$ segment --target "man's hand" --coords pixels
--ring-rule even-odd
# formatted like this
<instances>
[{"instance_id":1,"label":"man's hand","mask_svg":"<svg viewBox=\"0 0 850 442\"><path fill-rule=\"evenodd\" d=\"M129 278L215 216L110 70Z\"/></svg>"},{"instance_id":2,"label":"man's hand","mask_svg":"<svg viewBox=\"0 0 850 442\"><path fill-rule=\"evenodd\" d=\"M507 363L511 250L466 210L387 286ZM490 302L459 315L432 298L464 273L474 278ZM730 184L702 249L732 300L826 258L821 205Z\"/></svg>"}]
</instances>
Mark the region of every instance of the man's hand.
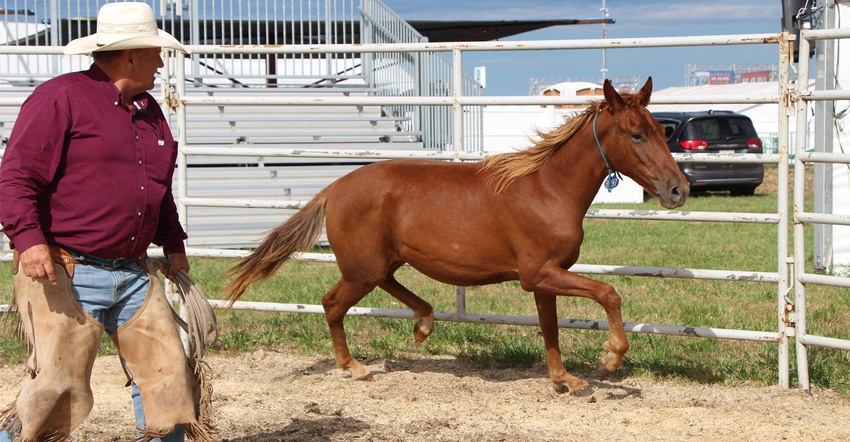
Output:
<instances>
[{"instance_id":1,"label":"man's hand","mask_svg":"<svg viewBox=\"0 0 850 442\"><path fill-rule=\"evenodd\" d=\"M38 244L27 249L20 253L20 267L23 271L24 275L36 279L45 279L49 280L51 284L56 285L57 281L53 262L47 244Z\"/></svg>"},{"instance_id":2,"label":"man's hand","mask_svg":"<svg viewBox=\"0 0 850 442\"><path fill-rule=\"evenodd\" d=\"M165 272L165 276L174 282L180 269L188 273L190 269L190 266L187 257L184 253L174 253L166 255L169 262L169 266Z\"/></svg>"}]
</instances>

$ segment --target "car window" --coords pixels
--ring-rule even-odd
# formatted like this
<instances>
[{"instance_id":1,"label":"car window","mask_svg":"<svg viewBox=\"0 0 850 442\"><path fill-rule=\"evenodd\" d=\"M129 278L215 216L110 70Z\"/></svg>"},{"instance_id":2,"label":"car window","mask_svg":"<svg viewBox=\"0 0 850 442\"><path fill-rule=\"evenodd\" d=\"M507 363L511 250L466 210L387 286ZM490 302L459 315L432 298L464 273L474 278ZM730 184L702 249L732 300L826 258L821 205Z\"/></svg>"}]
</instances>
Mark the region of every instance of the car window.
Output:
<instances>
[{"instance_id":1,"label":"car window","mask_svg":"<svg viewBox=\"0 0 850 442\"><path fill-rule=\"evenodd\" d=\"M690 140L704 140L710 142L721 141L739 138L745 138L756 137L755 132L750 121L744 118L705 118L690 121L683 132L683 139Z\"/></svg>"},{"instance_id":2,"label":"car window","mask_svg":"<svg viewBox=\"0 0 850 442\"><path fill-rule=\"evenodd\" d=\"M659 121L665 131L665 137L668 141L672 136L679 124L678 121L667 120Z\"/></svg>"},{"instance_id":3,"label":"car window","mask_svg":"<svg viewBox=\"0 0 850 442\"><path fill-rule=\"evenodd\" d=\"M726 126L725 124L724 136L727 138L750 138L756 136L755 132L750 121L742 118L729 118L731 119L725 119Z\"/></svg>"}]
</instances>

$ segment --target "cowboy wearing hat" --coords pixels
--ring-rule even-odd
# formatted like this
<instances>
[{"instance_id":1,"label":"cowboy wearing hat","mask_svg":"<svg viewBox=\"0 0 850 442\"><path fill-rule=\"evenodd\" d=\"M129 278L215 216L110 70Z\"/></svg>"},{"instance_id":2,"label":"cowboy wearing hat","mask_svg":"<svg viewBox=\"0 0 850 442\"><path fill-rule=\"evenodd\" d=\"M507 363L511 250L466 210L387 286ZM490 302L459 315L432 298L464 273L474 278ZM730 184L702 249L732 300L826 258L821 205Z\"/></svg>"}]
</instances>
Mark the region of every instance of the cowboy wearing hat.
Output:
<instances>
[{"instance_id":1,"label":"cowboy wearing hat","mask_svg":"<svg viewBox=\"0 0 850 442\"><path fill-rule=\"evenodd\" d=\"M144 3L115 3L103 5L98 14L96 34L74 40L65 47L65 54L91 54L94 61L89 70L61 75L38 86L22 106L0 167L0 222L14 250L14 288L12 305L20 314L20 324L29 348L27 367L33 377L6 410L0 410L0 441L65 441L90 412L93 402L89 379L103 332L115 343L131 384L140 439L172 441L212 439L208 405L209 391L199 391L203 381L187 361L171 309L146 249L153 243L161 246L170 264L161 270L169 280L190 269L183 242L186 238L170 188L178 149L163 113L148 89L153 89L157 70L162 66L161 49L188 52L175 38L158 28L152 8Z\"/></svg>"}]
</instances>

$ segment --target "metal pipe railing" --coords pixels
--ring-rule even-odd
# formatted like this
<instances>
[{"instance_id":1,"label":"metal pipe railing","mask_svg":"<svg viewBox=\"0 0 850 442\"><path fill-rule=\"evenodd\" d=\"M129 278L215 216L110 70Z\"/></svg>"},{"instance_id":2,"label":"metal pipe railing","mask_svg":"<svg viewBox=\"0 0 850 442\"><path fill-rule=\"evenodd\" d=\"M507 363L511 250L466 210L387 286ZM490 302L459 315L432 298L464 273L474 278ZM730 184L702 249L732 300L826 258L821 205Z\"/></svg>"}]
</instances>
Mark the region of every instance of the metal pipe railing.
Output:
<instances>
[{"instance_id":1,"label":"metal pipe railing","mask_svg":"<svg viewBox=\"0 0 850 442\"><path fill-rule=\"evenodd\" d=\"M794 247L793 259L794 271L794 319L798 378L799 386L807 391L810 387L808 349L810 345L850 350L850 340L839 339L812 335L808 334L807 299L807 284L814 284L836 287L850 287L850 278L814 274L806 272L805 223L840 225L850 225L850 216L824 213L811 213L804 210L806 200L805 191L806 164L850 164L850 155L841 153L823 152L809 152L807 148L807 137L797 136L795 145L794 184L794 227L793 231ZM806 133L806 126L808 122L808 103L814 101L841 100L850 99L850 90L828 90L814 91L809 89L809 79L810 61L808 57L800 56L799 61L797 91L794 98L797 117L797 133ZM799 54L806 54L810 52L812 40L850 38L850 29L840 29L816 30L802 29L800 35ZM825 192L832 189L820 189Z\"/></svg>"},{"instance_id":2,"label":"metal pipe railing","mask_svg":"<svg viewBox=\"0 0 850 442\"><path fill-rule=\"evenodd\" d=\"M719 213L644 211L591 209L587 217L777 224L777 272L633 267L577 264L573 270L579 273L724 280L771 283L777 286L777 332L734 331L640 324L630 324L627 331L656 332L695 336L758 340L777 343L779 351L779 386L789 387L789 337L796 337L798 379L802 389L809 389L806 345L819 345L847 349L847 341L807 335L805 284L821 284L842 287L850 286L847 278L806 273L804 223L850 224L850 218L842 215L808 213L803 211L805 194L803 186L806 163L831 162L848 163L848 154L806 152L806 111L808 101L850 99L850 92L843 90L820 91L808 89L808 61L801 57L798 79L791 79L791 36L784 34L753 34L746 35L612 39L496 42L365 44L246 46L190 46L194 53L228 55L251 53L276 55L349 53L353 54L402 53L452 53L452 94L448 96L405 96L311 97L285 96L247 97L231 96L201 97L188 94L178 87L190 76L181 68L175 69L176 97L163 105L176 107L178 136L181 141L182 173L185 173L185 157L189 155L245 155L276 156L384 158L426 155L422 152L296 151L273 147L251 147L217 148L185 145L185 113L197 106L247 105L338 106L361 105L402 106L439 106L451 110L454 126L451 132L452 150L431 152L429 158L469 161L479 160L487 153L465 150L464 126L469 124L463 117L464 107L476 106L585 104L587 97L493 97L471 96L461 87L463 52L472 51L566 50L612 49L716 45L778 45L780 68L779 90L775 93L755 96L653 96L653 104L775 103L779 110L778 153L761 155L677 154L678 161L777 164L779 181L776 213ZM266 207L299 208L303 202L253 199L218 199L190 197L185 190L185 175L178 188L181 211L191 206ZM793 252L789 254L789 191L789 160L790 116L797 117L794 172ZM456 313L438 312L438 320L486 319L496 322L506 320L532 324L535 318L507 319L466 314L464 296L459 293ZM850 37L850 30L828 31L802 31L800 53L808 53L809 40ZM8 47L0 47L0 54L36 54L61 56L61 48ZM240 257L245 255L240 251L189 248L188 252L194 256ZM333 255L301 254L292 258L332 263ZM353 314L402 315L406 312L390 312L379 309L353 310ZM0 97L0 106L17 106L21 100ZM583 321L565 320L580 327L586 325ZM590 321L595 328L608 326L598 321ZM182 67L185 61L179 56L175 60Z\"/></svg>"}]
</instances>

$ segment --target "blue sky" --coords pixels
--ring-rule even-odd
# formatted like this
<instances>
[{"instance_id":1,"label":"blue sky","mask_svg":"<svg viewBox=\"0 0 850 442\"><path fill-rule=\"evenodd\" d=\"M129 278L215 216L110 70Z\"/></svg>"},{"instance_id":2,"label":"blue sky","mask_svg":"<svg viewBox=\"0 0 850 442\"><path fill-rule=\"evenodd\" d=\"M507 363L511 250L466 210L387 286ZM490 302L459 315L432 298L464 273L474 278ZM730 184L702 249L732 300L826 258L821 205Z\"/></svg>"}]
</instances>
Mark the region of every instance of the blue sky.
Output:
<instances>
[{"instance_id":1,"label":"blue sky","mask_svg":"<svg viewBox=\"0 0 850 442\"><path fill-rule=\"evenodd\" d=\"M686 0L664 1L607 0L606 5L610 17L617 22L607 26L609 38L649 37L769 33L781 32L782 0ZM485 66L487 70L487 87L484 95L528 95L531 78L589 80L601 78L602 50L574 50L568 51L489 52L468 53L464 54L464 67L470 74L475 66ZM606 51L608 77L638 75L642 81L651 74L656 90L686 84L685 66L689 63L705 64L720 63L778 63L777 45L747 45L742 46L635 49L610 49ZM505 0L433 0L423 1L401 0L382 0L404 19L465 20L521 20L594 18L601 17L602 1L535 0L529 1ZM518 35L504 40L586 39L602 37L602 24L554 27Z\"/></svg>"}]
</instances>

